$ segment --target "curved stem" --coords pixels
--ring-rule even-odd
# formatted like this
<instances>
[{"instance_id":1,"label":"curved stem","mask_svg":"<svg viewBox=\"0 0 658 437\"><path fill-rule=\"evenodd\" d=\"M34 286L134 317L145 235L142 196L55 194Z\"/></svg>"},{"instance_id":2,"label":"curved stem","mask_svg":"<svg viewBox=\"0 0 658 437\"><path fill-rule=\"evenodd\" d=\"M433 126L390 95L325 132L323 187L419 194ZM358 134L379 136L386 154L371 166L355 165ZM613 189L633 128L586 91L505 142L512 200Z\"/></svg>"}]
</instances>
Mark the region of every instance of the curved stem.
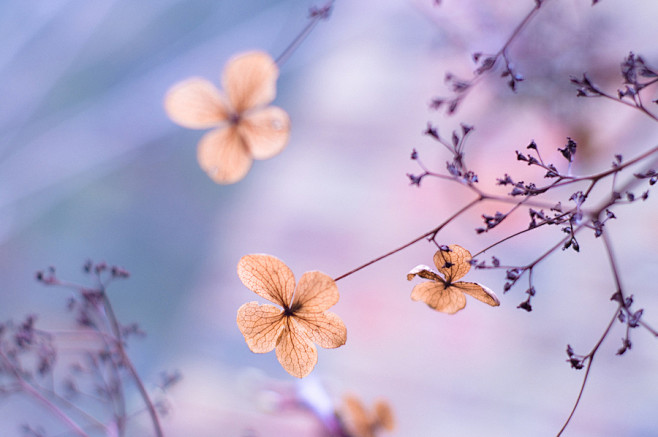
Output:
<instances>
[{"instance_id":1,"label":"curved stem","mask_svg":"<svg viewBox=\"0 0 658 437\"><path fill-rule=\"evenodd\" d=\"M315 27L322 19L326 19L329 15L333 6L334 0L330 0L327 4L319 9L314 11L311 15L309 23L304 28L277 58L274 62L278 65L281 66L304 41L310 34Z\"/></svg>"},{"instance_id":2,"label":"curved stem","mask_svg":"<svg viewBox=\"0 0 658 437\"><path fill-rule=\"evenodd\" d=\"M600 90L596 90L601 97L607 98L616 102L618 102L633 108L637 109L655 121L658 121L658 117L647 109L644 105L640 104L634 100L634 104L626 100L615 97L611 95Z\"/></svg>"},{"instance_id":3,"label":"curved stem","mask_svg":"<svg viewBox=\"0 0 658 437\"><path fill-rule=\"evenodd\" d=\"M163 434L157 413L153 404L134 366L128 357L124 347L118 322L110 302L104 290L102 290L103 304L110 322L112 330L116 338L116 342L117 348L121 356L122 363L127 368L133 379L148 410L155 431L156 437L162 437Z\"/></svg>"},{"instance_id":4,"label":"curved stem","mask_svg":"<svg viewBox=\"0 0 658 437\"><path fill-rule=\"evenodd\" d=\"M460 215L484 199L481 195L479 197L473 200L459 210L435 228L423 234L409 242L391 251L368 262L344 274L334 278L334 281L338 281L369 266L394 254L426 238L430 237L434 239L440 230Z\"/></svg>"},{"instance_id":5,"label":"curved stem","mask_svg":"<svg viewBox=\"0 0 658 437\"><path fill-rule=\"evenodd\" d=\"M0 357L6 363L6 368L10 370L19 385L20 389L31 396L42 404L58 418L69 426L75 434L83 437L87 437L88 435L84 430L53 403L44 396L27 382L23 378L20 373L5 354L3 351L0 351Z\"/></svg>"},{"instance_id":6,"label":"curved stem","mask_svg":"<svg viewBox=\"0 0 658 437\"><path fill-rule=\"evenodd\" d=\"M572 419L583 395L586 384L588 380L593 360L595 355L602 343L609 333L621 309L621 305L619 305L615 311L603 334L594 347L586 357L588 361L587 367L579 393L572 409L568 417L562 427L557 434L556 437L560 437Z\"/></svg>"}]
</instances>

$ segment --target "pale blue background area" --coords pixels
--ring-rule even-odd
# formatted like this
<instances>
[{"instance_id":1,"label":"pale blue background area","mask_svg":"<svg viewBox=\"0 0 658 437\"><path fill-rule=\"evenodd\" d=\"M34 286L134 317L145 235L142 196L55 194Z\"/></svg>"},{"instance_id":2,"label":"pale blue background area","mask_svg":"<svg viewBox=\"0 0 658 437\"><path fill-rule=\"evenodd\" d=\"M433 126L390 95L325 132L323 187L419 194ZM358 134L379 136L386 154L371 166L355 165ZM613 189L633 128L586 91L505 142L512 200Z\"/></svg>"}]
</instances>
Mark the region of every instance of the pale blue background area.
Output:
<instances>
[{"instance_id":1,"label":"pale blue background area","mask_svg":"<svg viewBox=\"0 0 658 437\"><path fill-rule=\"evenodd\" d=\"M109 289L121 321L139 321L149 337L130 343L130 354L146 382L154 381L161 370L180 369L185 378L171 393L173 413L162 422L169 436L241 436L250 429L260 436L321 436L315 417L285 404L295 393L296 381L282 370L273 354L252 355L234 322L237 307L258 297L243 287L234 271L242 254L267 252L284 260L298 277L306 270L321 270L335 277L424 233L469 201L472 194L449 183L429 179L420 189L409 186L405 173L420 171L407 157L415 146L426 164L441 171L448 155L420 133L431 119L445 135L462 121L477 127L468 144L468 162L479 173L482 189L497 190L495 179L507 172L520 179L541 181L541 174L515 161L514 152L536 139L546 159L562 163L556 150L571 135L579 144L576 174L606 170L616 152L628 159L658 143L658 125L634 110L603 100L577 99L568 75L588 74L612 92L620 85L619 62L632 50L658 65L655 1L634 1L633 8L608 0L592 8L587 0L550 1L509 52L526 78L515 95L494 75L483 80L452 119L426 109L431 98L449 93L442 80L447 70L467 77L473 69L470 52L495 52L535 2L446 1L437 9L430 0L337 2L335 11L282 67L276 104L289 111L293 126L290 144L280 156L255 164L246 179L232 186L217 186L197 167L195 146L202 133L181 128L167 119L161 103L168 86L191 75L217 80L226 59L243 50L262 49L277 57L305 25L309 1L7 1L0 4L0 320L36 313L42 328L67 326L66 291L43 288L32 279L35 271L53 264L64 278L83 280L80 267L87 258L123 265L133 276ZM599 240L583 235L581 253L558 252L536 270L535 310L529 314L515 308L524 298L525 281L503 297L503 272L473 271L466 279L484 282L501 297L502 307L493 309L471 300L463 313L449 317L410 300L406 272L417 264L431 264L432 246L421 243L338 283L342 298L334 309L348 325L348 345L336 350L321 350L312 381L319 381L337 406L345 391L358 394L369 403L378 396L388 398L396 412L398 436L466 436L555 435L575 401L582 375L565 363L567 342L584 354L595 344L612 314L614 285ZM658 343L644 330L633 331L633 349L623 357L614 356L624 332L618 326L598 353L583 401L566 436L649 436L658 434ZM619 220L608 224L627 291L634 294L649 323L658 327L656 284L656 192L646 202L614 210ZM527 216L519 215L497 231L476 237L480 216L506 207L488 203L443 230L438 240L463 245L474 252L527 224ZM550 228L510 242L494 253L507 264L527 262L547 250L563 234ZM39 422L30 403L0 400L0 435L13 436L20 421Z\"/></svg>"}]
</instances>

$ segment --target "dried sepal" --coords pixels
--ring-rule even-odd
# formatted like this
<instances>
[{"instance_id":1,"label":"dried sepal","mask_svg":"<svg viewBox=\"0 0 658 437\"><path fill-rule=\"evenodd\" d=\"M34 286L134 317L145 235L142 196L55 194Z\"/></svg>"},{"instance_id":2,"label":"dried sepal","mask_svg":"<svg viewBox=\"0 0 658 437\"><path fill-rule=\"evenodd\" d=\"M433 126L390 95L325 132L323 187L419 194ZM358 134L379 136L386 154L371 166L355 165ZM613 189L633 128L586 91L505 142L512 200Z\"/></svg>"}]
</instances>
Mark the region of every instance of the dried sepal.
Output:
<instances>
[{"instance_id":1,"label":"dried sepal","mask_svg":"<svg viewBox=\"0 0 658 437\"><path fill-rule=\"evenodd\" d=\"M290 130L290 120L288 114L281 108L274 106L270 106L244 117L239 127L240 135L243 140L249 147L249 151L252 157L257 160L268 159L280 153L288 142Z\"/></svg>"},{"instance_id":2,"label":"dried sepal","mask_svg":"<svg viewBox=\"0 0 658 437\"><path fill-rule=\"evenodd\" d=\"M317 362L317 350L302 328L291 317L287 317L285 327L279 338L276 348L276 355L279 362L286 371L293 376L300 378L307 376L313 369Z\"/></svg>"},{"instance_id":3,"label":"dried sepal","mask_svg":"<svg viewBox=\"0 0 658 437\"><path fill-rule=\"evenodd\" d=\"M471 282L467 282L461 281L452 285L464 293L469 295L491 306L499 306L500 302L494 292L490 289L480 284Z\"/></svg>"},{"instance_id":4,"label":"dried sepal","mask_svg":"<svg viewBox=\"0 0 658 437\"><path fill-rule=\"evenodd\" d=\"M293 273L284 262L274 256L263 254L245 255L240 259L237 269L238 276L244 285L249 289L264 298L283 307L290 304L295 288L295 279Z\"/></svg>"},{"instance_id":5,"label":"dried sepal","mask_svg":"<svg viewBox=\"0 0 658 437\"><path fill-rule=\"evenodd\" d=\"M407 280L412 280L416 276L420 276L421 278L433 280L437 281L443 279L436 272L429 267L424 265L418 265L411 270L407 275Z\"/></svg>"},{"instance_id":6,"label":"dried sepal","mask_svg":"<svg viewBox=\"0 0 658 437\"><path fill-rule=\"evenodd\" d=\"M374 414L378 423L381 424L382 428L388 431L392 431L395 427L395 420L392 409L389 403L382 399L380 399L375 402L374 407Z\"/></svg>"},{"instance_id":7,"label":"dried sepal","mask_svg":"<svg viewBox=\"0 0 658 437\"><path fill-rule=\"evenodd\" d=\"M194 77L178 83L169 90L165 98L165 109L169 117L179 125L193 129L206 129L214 126L228 119L229 111L221 95L215 86L209 81L202 78Z\"/></svg>"},{"instance_id":8,"label":"dried sepal","mask_svg":"<svg viewBox=\"0 0 658 437\"><path fill-rule=\"evenodd\" d=\"M322 272L316 271L311 271L303 274L296 287L294 299L292 303L292 308L299 312L321 312L327 310L338 302L339 298L338 288L332 278Z\"/></svg>"},{"instance_id":9,"label":"dried sepal","mask_svg":"<svg viewBox=\"0 0 658 437\"><path fill-rule=\"evenodd\" d=\"M284 319L279 308L271 305L260 305L256 302L250 302L241 306L238 311L237 318L237 323L240 330L244 336L250 350L256 353L266 353L272 351L276 347L277 341L284 327Z\"/></svg>"},{"instance_id":10,"label":"dried sepal","mask_svg":"<svg viewBox=\"0 0 658 437\"><path fill-rule=\"evenodd\" d=\"M438 250L435 254L433 260L439 272L440 273L445 276L445 280L450 283L459 279L460 279L467 274L471 267L469 262L472 257L469 251L458 245L450 245L447 250Z\"/></svg>"},{"instance_id":11,"label":"dried sepal","mask_svg":"<svg viewBox=\"0 0 658 437\"><path fill-rule=\"evenodd\" d=\"M228 184L237 182L245 177L252 165L252 159L241 138L238 131L235 127L227 127L229 128L212 130L203 136L198 145L197 152L197 158L199 165L208 175L212 179L216 182L222 184Z\"/></svg>"},{"instance_id":12,"label":"dried sepal","mask_svg":"<svg viewBox=\"0 0 658 437\"><path fill-rule=\"evenodd\" d=\"M234 56L228 61L222 75L222 84L233 110L240 113L251 108L267 105L273 101L276 95L276 83L279 73L277 65L271 57L266 53L258 51L253 51Z\"/></svg>"},{"instance_id":13,"label":"dried sepal","mask_svg":"<svg viewBox=\"0 0 658 437\"><path fill-rule=\"evenodd\" d=\"M453 314L464 308L466 304L466 299L463 292L454 287L448 286L444 281L439 282L425 282L418 284L412 289L411 300L424 302L432 309L449 314Z\"/></svg>"}]
</instances>

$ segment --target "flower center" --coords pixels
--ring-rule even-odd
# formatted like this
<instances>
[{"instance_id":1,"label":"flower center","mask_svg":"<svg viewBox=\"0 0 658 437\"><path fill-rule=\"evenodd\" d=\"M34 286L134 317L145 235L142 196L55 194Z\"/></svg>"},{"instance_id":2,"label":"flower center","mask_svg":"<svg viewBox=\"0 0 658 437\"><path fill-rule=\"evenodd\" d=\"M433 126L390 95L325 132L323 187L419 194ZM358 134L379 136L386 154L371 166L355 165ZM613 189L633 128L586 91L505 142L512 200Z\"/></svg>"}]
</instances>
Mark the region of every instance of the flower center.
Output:
<instances>
[{"instance_id":1,"label":"flower center","mask_svg":"<svg viewBox=\"0 0 658 437\"><path fill-rule=\"evenodd\" d=\"M229 115L228 120L231 125L236 125L240 122L241 118L240 114L236 113L232 113L230 114Z\"/></svg>"},{"instance_id":2,"label":"flower center","mask_svg":"<svg viewBox=\"0 0 658 437\"><path fill-rule=\"evenodd\" d=\"M292 308L284 307L283 315L286 316L293 316L294 314L294 312Z\"/></svg>"}]
</instances>

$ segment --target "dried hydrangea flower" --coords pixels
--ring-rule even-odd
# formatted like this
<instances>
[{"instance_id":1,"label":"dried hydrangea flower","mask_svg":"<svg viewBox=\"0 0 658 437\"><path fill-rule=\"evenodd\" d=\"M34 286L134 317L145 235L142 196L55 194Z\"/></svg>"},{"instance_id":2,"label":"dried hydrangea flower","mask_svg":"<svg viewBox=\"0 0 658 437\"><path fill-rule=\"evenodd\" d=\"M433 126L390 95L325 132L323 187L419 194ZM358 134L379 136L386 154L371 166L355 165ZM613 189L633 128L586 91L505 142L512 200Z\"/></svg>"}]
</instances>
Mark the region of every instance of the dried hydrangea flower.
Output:
<instances>
[{"instance_id":1,"label":"dried hydrangea flower","mask_svg":"<svg viewBox=\"0 0 658 437\"><path fill-rule=\"evenodd\" d=\"M266 159L274 156L283 150L288 141L290 128L290 119L282 108L268 105L274 100L279 67L267 53L257 51L240 54L230 59L224 68L221 80L224 94L208 80L196 77L185 80L172 86L165 98L165 109L171 119L182 126L193 129L215 128L203 136L199 143L197 156L200 166L216 183L229 184L242 180L250 168L253 159Z\"/></svg>"},{"instance_id":2,"label":"dried hydrangea flower","mask_svg":"<svg viewBox=\"0 0 658 437\"><path fill-rule=\"evenodd\" d=\"M386 401L380 399L375 402L372 411L367 410L361 401L356 396L346 395L343 399L343 407L345 420L351 436L358 437L375 437L378 430L383 429L391 432L395 427L395 422L391 407Z\"/></svg>"},{"instance_id":3,"label":"dried hydrangea flower","mask_svg":"<svg viewBox=\"0 0 658 437\"><path fill-rule=\"evenodd\" d=\"M492 306L499 306L500 302L494 292L483 285L471 282L454 282L464 277L471 267L470 261L472 257L469 251L459 245L450 245L447 250L438 250L433 257L434 263L439 273L426 266L420 265L411 270L407 275L407 280L412 280L416 275L431 280L416 285L412 291L411 298L415 301L422 301L435 310L450 314L454 314L464 308L466 304L465 293ZM438 274L444 275L445 280Z\"/></svg>"},{"instance_id":4,"label":"dried hydrangea flower","mask_svg":"<svg viewBox=\"0 0 658 437\"><path fill-rule=\"evenodd\" d=\"M338 289L333 279L323 273L315 271L304 273L296 287L293 273L280 259L269 255L245 255L238 263L238 275L245 286L260 296L282 307L282 309L269 304L261 305L257 302L249 302L240 307L237 314L237 324L251 350L256 353L265 353L276 349L276 356L285 370L292 375L301 378L310 374L317 361L317 352L314 342L325 348L335 348L345 344L347 336L345 325L337 315L326 310L338 302L339 296Z\"/></svg>"}]
</instances>

